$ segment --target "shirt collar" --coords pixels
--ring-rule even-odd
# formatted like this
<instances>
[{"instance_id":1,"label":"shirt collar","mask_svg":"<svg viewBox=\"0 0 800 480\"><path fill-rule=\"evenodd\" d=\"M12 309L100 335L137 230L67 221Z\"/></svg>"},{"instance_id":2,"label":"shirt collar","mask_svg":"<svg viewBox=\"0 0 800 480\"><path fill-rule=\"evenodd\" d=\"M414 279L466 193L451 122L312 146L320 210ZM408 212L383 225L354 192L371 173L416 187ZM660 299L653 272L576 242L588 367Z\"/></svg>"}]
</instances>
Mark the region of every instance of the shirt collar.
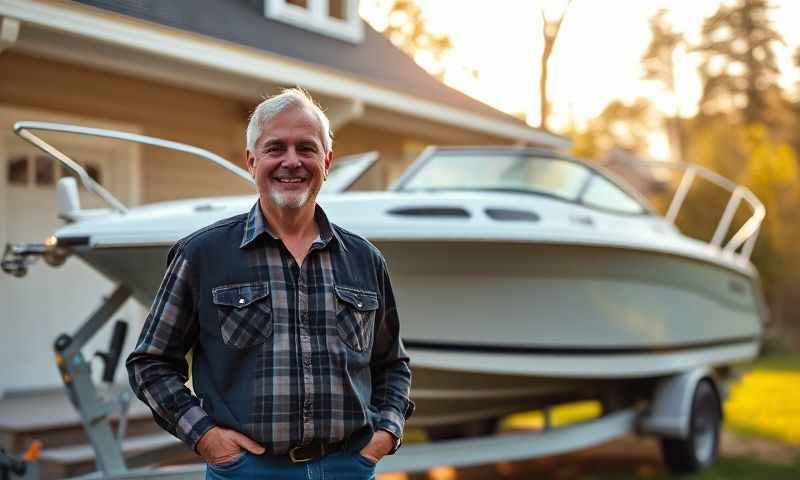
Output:
<instances>
[{"instance_id":1,"label":"shirt collar","mask_svg":"<svg viewBox=\"0 0 800 480\"><path fill-rule=\"evenodd\" d=\"M246 218L242 241L239 248L244 248L263 235L267 235L273 239L280 239L270 227L261 210L259 201L257 200L249 212ZM319 239L325 247L333 239L341 243L341 239L338 232L334 229L322 208L317 204L315 207L315 218L319 231Z\"/></svg>"}]
</instances>

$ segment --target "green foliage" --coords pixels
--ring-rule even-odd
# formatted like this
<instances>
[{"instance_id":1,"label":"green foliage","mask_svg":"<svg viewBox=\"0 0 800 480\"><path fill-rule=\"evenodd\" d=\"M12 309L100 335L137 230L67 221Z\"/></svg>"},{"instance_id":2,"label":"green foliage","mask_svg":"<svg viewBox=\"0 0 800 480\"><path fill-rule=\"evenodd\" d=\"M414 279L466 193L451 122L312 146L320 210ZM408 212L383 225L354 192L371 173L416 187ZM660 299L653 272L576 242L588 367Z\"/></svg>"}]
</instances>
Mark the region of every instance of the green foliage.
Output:
<instances>
[{"instance_id":1,"label":"green foliage","mask_svg":"<svg viewBox=\"0 0 800 480\"><path fill-rule=\"evenodd\" d=\"M445 58L453 47L449 36L441 34L436 34L429 31L421 9L414 0L394 0L386 28L382 33L395 45L417 61L431 74L441 80L445 72Z\"/></svg>"},{"instance_id":2,"label":"green foliage","mask_svg":"<svg viewBox=\"0 0 800 480\"><path fill-rule=\"evenodd\" d=\"M666 91L670 94L674 109L674 114L664 119L664 126L667 133L674 159L681 161L685 155L686 134L683 124L679 116L679 110L675 88L676 79L675 70L675 53L685 43L682 34L673 29L667 18L668 10L661 8L650 21L651 39L647 49L643 55L641 61L644 71L644 78L652 81L661 83Z\"/></svg>"},{"instance_id":3,"label":"green foliage","mask_svg":"<svg viewBox=\"0 0 800 480\"><path fill-rule=\"evenodd\" d=\"M781 290L800 280L796 247L800 241L800 220L796 217L800 205L800 182L798 182L797 159L794 151L789 145L772 141L764 125L753 125L739 130L740 143L745 154L747 168L741 178L742 183L748 186L763 203L767 213L753 260L760 268L762 276L767 284L774 290ZM782 305L775 305L778 309L782 309Z\"/></svg>"},{"instance_id":4,"label":"green foliage","mask_svg":"<svg viewBox=\"0 0 800 480\"><path fill-rule=\"evenodd\" d=\"M700 127L696 126L689 151L690 160L705 166L750 188L765 206L766 214L752 258L761 275L773 315L780 321L791 315L787 302L792 301L786 294L800 279L800 257L795 251L800 242L800 219L796 214L800 209L800 177L797 171L797 156L789 144L773 138L763 123L744 126L731 125L724 117L717 117ZM683 233L701 239L709 241L730 196L728 192L707 182L698 181L690 192L677 224ZM727 241L753 212L742 203L725 241Z\"/></svg>"},{"instance_id":5,"label":"green foliage","mask_svg":"<svg viewBox=\"0 0 800 480\"><path fill-rule=\"evenodd\" d=\"M712 469L680 478L688 480L797 480L800 469L800 455L795 462L787 465L767 463L747 457L722 458ZM641 478L649 478L653 480L666 480L674 478L666 473L654 475L639 475L635 471L606 474L587 475L583 480L617 480Z\"/></svg>"},{"instance_id":6,"label":"green foliage","mask_svg":"<svg viewBox=\"0 0 800 480\"><path fill-rule=\"evenodd\" d=\"M644 79L661 82L670 92L674 91L675 80L674 75L674 52L683 42L681 34L673 30L667 19L668 11L662 7L650 21L651 40L641 60L644 71Z\"/></svg>"},{"instance_id":7,"label":"green foliage","mask_svg":"<svg viewBox=\"0 0 800 480\"><path fill-rule=\"evenodd\" d=\"M773 48L776 43L783 43L783 39L774 28L769 16L770 6L768 0L736 0L733 4L723 3L715 14L705 20L702 31L702 42L695 48L703 57L700 71L703 82L703 94L701 100L701 109L706 113L743 109L744 123L749 124L764 121L767 104L764 92L774 83L779 72Z\"/></svg>"},{"instance_id":8,"label":"green foliage","mask_svg":"<svg viewBox=\"0 0 800 480\"><path fill-rule=\"evenodd\" d=\"M617 100L610 102L597 118L590 121L586 129L580 132L573 132L573 154L582 158L601 158L614 148L620 148L636 154L645 154L647 150L647 137L653 129L655 121L653 117L654 110L652 104L644 98L638 98L632 103L627 103Z\"/></svg>"}]
</instances>

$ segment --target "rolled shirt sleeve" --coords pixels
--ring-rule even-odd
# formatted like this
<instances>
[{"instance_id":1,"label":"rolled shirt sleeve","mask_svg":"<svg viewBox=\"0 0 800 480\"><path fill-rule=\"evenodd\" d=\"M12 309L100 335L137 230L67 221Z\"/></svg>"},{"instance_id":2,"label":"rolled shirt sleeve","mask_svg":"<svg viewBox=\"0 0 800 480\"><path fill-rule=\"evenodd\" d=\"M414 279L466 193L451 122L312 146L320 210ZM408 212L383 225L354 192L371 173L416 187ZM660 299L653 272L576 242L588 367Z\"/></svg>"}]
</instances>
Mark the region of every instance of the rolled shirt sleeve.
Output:
<instances>
[{"instance_id":1,"label":"rolled shirt sleeve","mask_svg":"<svg viewBox=\"0 0 800 480\"><path fill-rule=\"evenodd\" d=\"M390 433L396 439L394 451L401 445L405 422L413 412L414 404L409 398L411 381L410 361L400 337L399 322L394 296L385 262L381 260L380 298L381 302L375 319L376 325L375 341L371 361L371 368L373 381L372 404L378 410L380 415L377 427Z\"/></svg>"},{"instance_id":2,"label":"rolled shirt sleeve","mask_svg":"<svg viewBox=\"0 0 800 480\"><path fill-rule=\"evenodd\" d=\"M187 354L198 339L198 328L190 265L180 248L176 246L169 253L167 270L152 305L135 348L126 361L130 384L136 396L150 407L156 421L161 427L181 440L195 451L198 440L215 425L186 385L188 378Z\"/></svg>"}]
</instances>

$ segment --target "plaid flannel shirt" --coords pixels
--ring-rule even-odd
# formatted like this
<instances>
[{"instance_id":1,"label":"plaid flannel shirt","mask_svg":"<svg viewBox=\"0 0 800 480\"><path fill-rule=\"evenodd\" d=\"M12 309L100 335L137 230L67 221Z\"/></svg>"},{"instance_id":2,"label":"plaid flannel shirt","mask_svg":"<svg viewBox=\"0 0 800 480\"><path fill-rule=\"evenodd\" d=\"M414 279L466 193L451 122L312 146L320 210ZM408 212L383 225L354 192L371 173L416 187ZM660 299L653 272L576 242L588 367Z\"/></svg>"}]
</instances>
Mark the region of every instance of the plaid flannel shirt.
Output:
<instances>
[{"instance_id":1,"label":"plaid flannel shirt","mask_svg":"<svg viewBox=\"0 0 800 480\"><path fill-rule=\"evenodd\" d=\"M257 202L248 214L221 221L178 242L171 252L168 267L135 348L126 363L135 395L150 406L159 424L194 449L201 436L224 417L207 411L225 412L230 409L240 431L264 445L270 454L280 454L316 439L326 442L343 441L356 431L383 429L394 435L398 448L406 419L411 413L409 360L399 336L399 326L395 304L383 258L369 242L330 223L319 206L315 216L320 233L301 266L269 228ZM340 284L334 271L338 255L352 255L353 245L368 250L378 267L355 272L357 279L377 279L368 290ZM241 380L245 398L217 400L213 407L185 387L188 377L187 352L193 348L194 392ZM221 270L246 272L254 281L205 285L198 273ZM241 235L239 245L216 245L228 230ZM231 265L225 249L240 249L231 255L243 265Z\"/></svg>"}]
</instances>

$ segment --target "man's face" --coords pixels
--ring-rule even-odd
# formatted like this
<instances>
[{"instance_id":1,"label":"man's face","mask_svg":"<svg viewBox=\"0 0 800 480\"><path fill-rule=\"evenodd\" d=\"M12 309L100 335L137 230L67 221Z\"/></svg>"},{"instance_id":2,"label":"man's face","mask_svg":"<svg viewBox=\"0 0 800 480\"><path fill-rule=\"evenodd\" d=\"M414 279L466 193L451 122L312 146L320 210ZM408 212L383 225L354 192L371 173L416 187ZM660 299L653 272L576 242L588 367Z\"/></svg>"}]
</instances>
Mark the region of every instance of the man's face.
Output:
<instances>
[{"instance_id":1,"label":"man's face","mask_svg":"<svg viewBox=\"0 0 800 480\"><path fill-rule=\"evenodd\" d=\"M254 152L247 151L247 160L248 168L255 179L261 200L271 203L271 207L296 209L305 206L309 201L314 202L331 163L332 154L324 152L319 122L313 113L304 108L291 106L277 114L272 120L264 123L261 136L257 140Z\"/></svg>"}]
</instances>

